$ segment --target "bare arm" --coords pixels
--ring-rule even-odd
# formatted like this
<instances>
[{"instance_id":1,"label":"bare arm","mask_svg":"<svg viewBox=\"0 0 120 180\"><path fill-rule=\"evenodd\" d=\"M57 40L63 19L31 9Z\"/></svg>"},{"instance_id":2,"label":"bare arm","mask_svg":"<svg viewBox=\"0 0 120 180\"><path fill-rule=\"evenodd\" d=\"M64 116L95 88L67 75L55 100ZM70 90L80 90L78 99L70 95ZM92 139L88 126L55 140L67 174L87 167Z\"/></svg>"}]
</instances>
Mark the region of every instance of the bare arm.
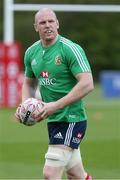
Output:
<instances>
[{"instance_id":1,"label":"bare arm","mask_svg":"<svg viewBox=\"0 0 120 180\"><path fill-rule=\"evenodd\" d=\"M37 86L36 87L37 84L35 79L33 78L24 77L24 80L22 88L22 102L31 97L34 97L35 95L36 88ZM20 121L20 115L19 114L21 105L20 104L16 110L15 116L18 121Z\"/></svg>"},{"instance_id":2,"label":"bare arm","mask_svg":"<svg viewBox=\"0 0 120 180\"><path fill-rule=\"evenodd\" d=\"M59 109L64 108L64 107L69 105L81 99L91 92L94 88L92 74L90 73L79 73L76 77L76 78L78 81L78 82L68 94L62 98L55 102L45 103L43 108L41 112L42 116L42 118L46 118L48 116L52 114Z\"/></svg>"},{"instance_id":3,"label":"bare arm","mask_svg":"<svg viewBox=\"0 0 120 180\"><path fill-rule=\"evenodd\" d=\"M22 102L28 98L31 97L35 97L35 93L37 86L37 84L36 79L32 78L25 77L24 80L22 88Z\"/></svg>"},{"instance_id":4,"label":"bare arm","mask_svg":"<svg viewBox=\"0 0 120 180\"><path fill-rule=\"evenodd\" d=\"M57 108L62 108L81 99L92 91L94 88L93 82L92 75L91 73L80 73L82 74L78 74L76 77L76 78L78 81L78 82L68 94L56 102L56 105L59 107Z\"/></svg>"}]
</instances>

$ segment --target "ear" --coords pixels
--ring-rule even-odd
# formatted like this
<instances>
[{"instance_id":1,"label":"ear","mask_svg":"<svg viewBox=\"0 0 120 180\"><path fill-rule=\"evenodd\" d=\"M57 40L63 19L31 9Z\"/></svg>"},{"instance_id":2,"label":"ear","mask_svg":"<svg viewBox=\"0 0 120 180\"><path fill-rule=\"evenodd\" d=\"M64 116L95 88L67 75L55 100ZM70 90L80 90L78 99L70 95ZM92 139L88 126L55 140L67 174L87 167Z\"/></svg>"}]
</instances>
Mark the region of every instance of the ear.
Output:
<instances>
[{"instance_id":1,"label":"ear","mask_svg":"<svg viewBox=\"0 0 120 180\"><path fill-rule=\"evenodd\" d=\"M56 21L57 25L57 29L59 29L59 21L58 20Z\"/></svg>"},{"instance_id":2,"label":"ear","mask_svg":"<svg viewBox=\"0 0 120 180\"><path fill-rule=\"evenodd\" d=\"M34 28L37 33L38 31L37 24L34 24Z\"/></svg>"}]
</instances>

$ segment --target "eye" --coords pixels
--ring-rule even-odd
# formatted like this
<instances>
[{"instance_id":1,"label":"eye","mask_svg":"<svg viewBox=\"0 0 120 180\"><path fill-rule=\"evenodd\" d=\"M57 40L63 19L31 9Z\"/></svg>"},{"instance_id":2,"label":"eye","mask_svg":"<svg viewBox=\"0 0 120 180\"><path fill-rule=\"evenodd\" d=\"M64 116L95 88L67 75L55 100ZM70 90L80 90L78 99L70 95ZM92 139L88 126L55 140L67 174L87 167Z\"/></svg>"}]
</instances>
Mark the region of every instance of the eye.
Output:
<instances>
[{"instance_id":1,"label":"eye","mask_svg":"<svg viewBox=\"0 0 120 180\"><path fill-rule=\"evenodd\" d=\"M42 21L38 23L40 24L38 25L43 25L47 22L44 21Z\"/></svg>"},{"instance_id":2,"label":"eye","mask_svg":"<svg viewBox=\"0 0 120 180\"><path fill-rule=\"evenodd\" d=\"M53 20L49 20L49 23L53 23L55 21Z\"/></svg>"}]
</instances>

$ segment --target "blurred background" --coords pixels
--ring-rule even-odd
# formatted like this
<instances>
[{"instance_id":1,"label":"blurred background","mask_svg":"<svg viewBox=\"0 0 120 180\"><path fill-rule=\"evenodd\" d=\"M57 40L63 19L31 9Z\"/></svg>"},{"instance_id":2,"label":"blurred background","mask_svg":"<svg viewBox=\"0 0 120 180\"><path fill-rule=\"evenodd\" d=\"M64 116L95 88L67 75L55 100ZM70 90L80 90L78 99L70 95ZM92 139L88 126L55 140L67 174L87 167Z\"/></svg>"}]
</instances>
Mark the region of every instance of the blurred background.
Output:
<instances>
[{"instance_id":1,"label":"blurred background","mask_svg":"<svg viewBox=\"0 0 120 180\"><path fill-rule=\"evenodd\" d=\"M56 12L60 25L59 33L81 45L85 51L92 68L93 76L95 84L95 89L93 93L85 99L86 108L88 113L89 120L87 133L85 139L81 145L81 149L84 163L87 170L93 175L94 179L120 179L120 112L120 33L120 11L118 12ZM0 0L0 178L25 178L23 179L31 178L35 179L37 178L42 179L42 169L44 161L44 153L46 152L48 143L46 127L46 122L43 122L33 127L27 127L15 122L14 117L15 109L20 101L21 88L23 77L22 75L24 70L23 59L25 51L32 43L38 40L38 35L34 30L33 24L35 11L28 12L26 11L14 12L14 44L4 44L3 39L4 41L4 1ZM39 4L85 4L120 5L120 0L61 0L59 3L58 0L14 0L14 3ZM6 30L9 31L9 24Z\"/></svg>"}]
</instances>

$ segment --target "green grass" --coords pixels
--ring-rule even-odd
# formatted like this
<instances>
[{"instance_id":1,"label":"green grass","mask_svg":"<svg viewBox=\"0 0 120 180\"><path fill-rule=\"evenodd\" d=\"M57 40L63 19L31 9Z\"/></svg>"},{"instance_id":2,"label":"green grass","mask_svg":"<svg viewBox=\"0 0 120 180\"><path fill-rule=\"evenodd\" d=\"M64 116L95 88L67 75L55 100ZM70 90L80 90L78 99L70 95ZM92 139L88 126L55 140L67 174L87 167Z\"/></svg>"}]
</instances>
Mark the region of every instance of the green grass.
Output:
<instances>
[{"instance_id":1,"label":"green grass","mask_svg":"<svg viewBox=\"0 0 120 180\"><path fill-rule=\"evenodd\" d=\"M120 99L111 99L113 100L106 99L101 96L101 90L96 85L95 91L89 96L85 100L87 112L89 118L87 132L85 137L81 144L81 151L84 164L85 168L89 173L93 175L94 179L120 179L120 129L119 131L120 123ZM43 122L31 127L27 127L14 121L14 117L15 109L0 109L0 179L42 179L42 170L44 162L44 154L46 153L48 141L47 137L46 122Z\"/></svg>"}]
</instances>

